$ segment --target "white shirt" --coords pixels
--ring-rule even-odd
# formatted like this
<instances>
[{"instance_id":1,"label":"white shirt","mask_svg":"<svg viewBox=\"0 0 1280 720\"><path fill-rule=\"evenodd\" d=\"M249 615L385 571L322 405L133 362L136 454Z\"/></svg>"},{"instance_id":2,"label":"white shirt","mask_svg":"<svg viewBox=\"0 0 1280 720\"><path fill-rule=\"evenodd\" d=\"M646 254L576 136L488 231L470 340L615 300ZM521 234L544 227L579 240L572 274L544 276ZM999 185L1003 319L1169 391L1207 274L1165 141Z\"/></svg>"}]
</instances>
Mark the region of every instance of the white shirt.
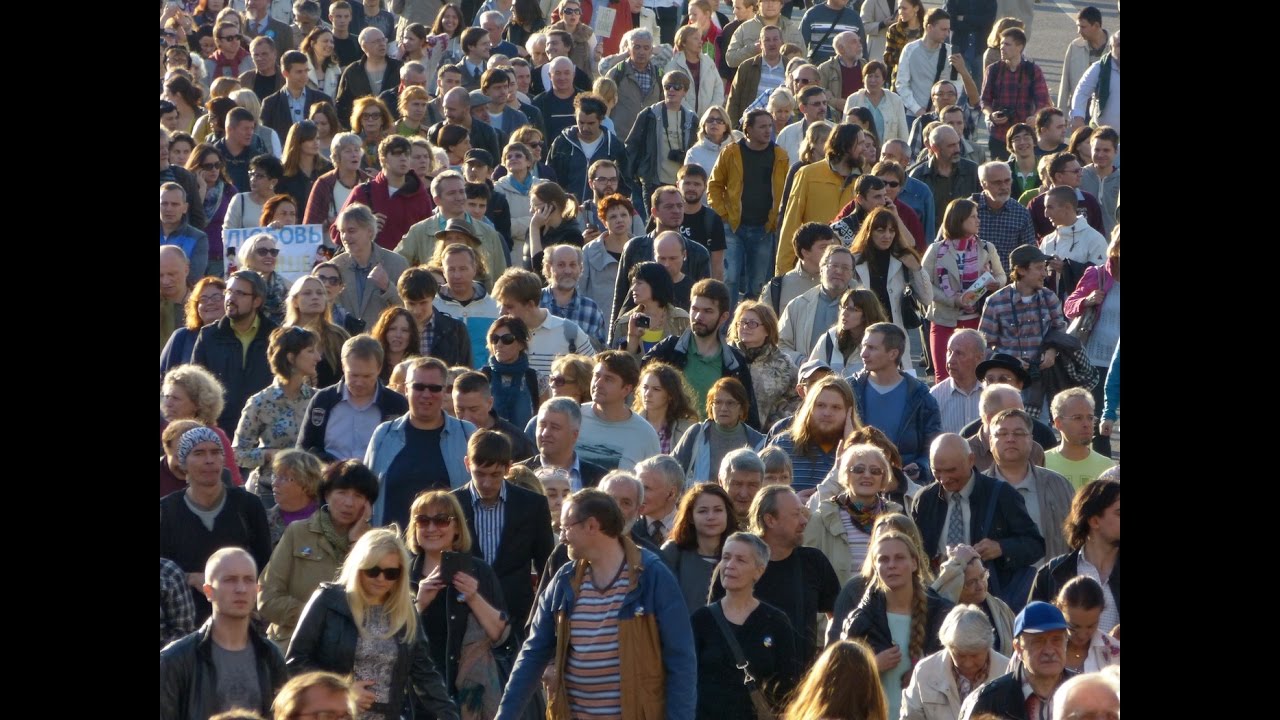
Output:
<instances>
[{"instance_id":1,"label":"white shirt","mask_svg":"<svg viewBox=\"0 0 1280 720\"><path fill-rule=\"evenodd\" d=\"M1083 552L1078 555L1077 571L1078 575L1090 577L1097 581L1102 588L1104 599L1104 607L1098 622L1098 630L1103 633L1109 633L1120 621L1120 615L1117 609L1112 591L1108 583L1102 580L1099 570L1088 561Z\"/></svg>"},{"instance_id":2,"label":"white shirt","mask_svg":"<svg viewBox=\"0 0 1280 720\"><path fill-rule=\"evenodd\" d=\"M971 474L970 479L958 494L962 497L961 505L963 522L963 542L967 544L971 539L970 529L972 521L970 505L970 500L975 483L975 474ZM943 489L943 495L947 502L947 506L939 541L937 553L941 556L945 556L948 540L950 521L953 503L952 497L955 493L949 493Z\"/></svg>"},{"instance_id":3,"label":"white shirt","mask_svg":"<svg viewBox=\"0 0 1280 720\"><path fill-rule=\"evenodd\" d=\"M942 433L960 433L964 427L980 416L980 396L984 386L979 380L968 394L955 385L953 378L949 377L930 388L930 394L938 404L942 422Z\"/></svg>"},{"instance_id":4,"label":"white shirt","mask_svg":"<svg viewBox=\"0 0 1280 720\"><path fill-rule=\"evenodd\" d=\"M1037 479L1032 465L1028 460L1027 473L1020 483L1015 483L1004 477L998 465L994 461L989 473L997 479L1005 481L1021 494L1025 502L1027 512L1040 532L1042 536L1047 534L1042 522ZM1060 533L1060 529L1055 529Z\"/></svg>"},{"instance_id":5,"label":"white shirt","mask_svg":"<svg viewBox=\"0 0 1280 720\"><path fill-rule=\"evenodd\" d=\"M800 160L800 149L808 123L802 119L788 125L777 135L776 144L788 152L789 162L793 164Z\"/></svg>"},{"instance_id":6,"label":"white shirt","mask_svg":"<svg viewBox=\"0 0 1280 720\"><path fill-rule=\"evenodd\" d=\"M573 322L553 315L548 311L545 321L537 329L532 330L527 354L529 359L529 365L542 376L548 376L554 359L560 355L572 353L595 355L589 336ZM573 326L573 332L567 335L574 338L572 342L566 340L567 332L563 326L567 323Z\"/></svg>"}]
</instances>

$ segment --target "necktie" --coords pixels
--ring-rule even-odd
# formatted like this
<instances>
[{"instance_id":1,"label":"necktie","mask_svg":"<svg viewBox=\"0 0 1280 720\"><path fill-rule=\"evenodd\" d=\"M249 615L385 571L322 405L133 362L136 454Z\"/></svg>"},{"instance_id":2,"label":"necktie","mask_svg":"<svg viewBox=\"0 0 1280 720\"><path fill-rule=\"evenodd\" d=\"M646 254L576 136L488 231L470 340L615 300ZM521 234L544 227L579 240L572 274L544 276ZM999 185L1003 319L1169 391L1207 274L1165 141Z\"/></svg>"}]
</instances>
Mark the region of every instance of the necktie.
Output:
<instances>
[{"instance_id":1,"label":"necktie","mask_svg":"<svg viewBox=\"0 0 1280 720\"><path fill-rule=\"evenodd\" d=\"M1046 701L1033 692L1026 700L1025 707L1028 720L1049 720L1050 703Z\"/></svg>"},{"instance_id":2,"label":"necktie","mask_svg":"<svg viewBox=\"0 0 1280 720\"><path fill-rule=\"evenodd\" d=\"M660 545L665 540L663 522L660 520L654 520L651 527L651 536L655 544Z\"/></svg>"},{"instance_id":3,"label":"necktie","mask_svg":"<svg viewBox=\"0 0 1280 720\"><path fill-rule=\"evenodd\" d=\"M952 507L949 516L949 520L947 536L947 544L952 546L964 543L966 540L964 536L964 527L962 505L962 497L958 492L951 495Z\"/></svg>"}]
</instances>

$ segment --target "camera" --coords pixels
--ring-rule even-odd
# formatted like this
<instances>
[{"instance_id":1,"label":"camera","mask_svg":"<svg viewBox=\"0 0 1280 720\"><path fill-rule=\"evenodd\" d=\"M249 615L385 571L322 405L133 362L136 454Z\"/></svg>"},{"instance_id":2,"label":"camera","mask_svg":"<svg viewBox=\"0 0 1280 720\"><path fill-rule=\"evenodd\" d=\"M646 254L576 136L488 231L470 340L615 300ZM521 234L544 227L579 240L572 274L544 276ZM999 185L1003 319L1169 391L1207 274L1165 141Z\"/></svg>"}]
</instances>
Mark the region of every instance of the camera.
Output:
<instances>
[{"instance_id":1,"label":"camera","mask_svg":"<svg viewBox=\"0 0 1280 720\"><path fill-rule=\"evenodd\" d=\"M683 165L686 152L678 149L670 149L666 158L670 161Z\"/></svg>"},{"instance_id":2,"label":"camera","mask_svg":"<svg viewBox=\"0 0 1280 720\"><path fill-rule=\"evenodd\" d=\"M648 315L641 314L636 315L635 323L636 327L647 329L651 327L651 319Z\"/></svg>"}]
</instances>

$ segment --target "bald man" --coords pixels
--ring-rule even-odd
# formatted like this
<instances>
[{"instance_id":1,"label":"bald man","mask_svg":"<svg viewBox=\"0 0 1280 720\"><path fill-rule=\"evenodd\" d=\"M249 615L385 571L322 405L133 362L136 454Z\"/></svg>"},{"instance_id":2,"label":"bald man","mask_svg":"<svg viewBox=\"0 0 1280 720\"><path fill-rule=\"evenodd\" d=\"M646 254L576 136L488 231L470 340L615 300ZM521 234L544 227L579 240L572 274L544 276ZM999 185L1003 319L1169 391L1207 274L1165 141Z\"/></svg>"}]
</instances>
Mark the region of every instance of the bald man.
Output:
<instances>
[{"instance_id":1,"label":"bald man","mask_svg":"<svg viewBox=\"0 0 1280 720\"><path fill-rule=\"evenodd\" d=\"M433 142L438 141L438 134L444 125L457 125L468 129L471 148L487 150L493 158L500 158L503 139L499 137L499 132L487 123L474 119L471 113L471 104L470 91L461 86L452 88L444 94L442 101L445 120L434 124L429 128L428 137Z\"/></svg>"},{"instance_id":2,"label":"bald man","mask_svg":"<svg viewBox=\"0 0 1280 720\"><path fill-rule=\"evenodd\" d=\"M402 62L387 55L388 40L381 31L372 27L366 27L359 35L359 44L364 57L345 67L340 78L335 99L339 119L345 129L350 129L350 119L355 99L369 95L376 97L384 91L398 86Z\"/></svg>"},{"instance_id":3,"label":"bald man","mask_svg":"<svg viewBox=\"0 0 1280 720\"><path fill-rule=\"evenodd\" d=\"M958 434L944 433L936 438L930 447L931 466L935 481L924 488L913 501L912 515L923 537L926 552L936 566L945 559L947 547L963 543L972 544L991 573L990 590L1017 612L1025 605L1034 575L1033 563L1045 555L1045 542L1028 513L1023 498L1012 486L975 470L974 455L967 441Z\"/></svg>"},{"instance_id":4,"label":"bald man","mask_svg":"<svg viewBox=\"0 0 1280 720\"><path fill-rule=\"evenodd\" d=\"M189 290L188 283L189 263L186 255L180 247L172 245L161 245L159 251L161 312L160 317L160 348L163 349L169 338L178 327L182 327L184 320L184 306Z\"/></svg>"},{"instance_id":5,"label":"bald man","mask_svg":"<svg viewBox=\"0 0 1280 720\"><path fill-rule=\"evenodd\" d=\"M1062 684L1055 692L1053 698L1053 720L1066 720L1083 717L1119 717L1120 709L1119 684L1117 679L1108 672L1094 672L1074 677Z\"/></svg>"}]
</instances>

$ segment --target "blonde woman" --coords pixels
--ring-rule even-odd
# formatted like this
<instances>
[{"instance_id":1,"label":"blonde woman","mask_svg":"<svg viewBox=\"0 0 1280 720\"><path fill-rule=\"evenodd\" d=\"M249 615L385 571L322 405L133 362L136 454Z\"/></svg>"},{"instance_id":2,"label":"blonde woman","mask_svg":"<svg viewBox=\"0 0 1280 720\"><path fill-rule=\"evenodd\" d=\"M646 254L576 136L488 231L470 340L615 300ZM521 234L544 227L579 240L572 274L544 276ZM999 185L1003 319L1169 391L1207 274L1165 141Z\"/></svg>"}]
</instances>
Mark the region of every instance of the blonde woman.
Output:
<instances>
[{"instance_id":1,"label":"blonde woman","mask_svg":"<svg viewBox=\"0 0 1280 720\"><path fill-rule=\"evenodd\" d=\"M692 86L683 101L684 108L696 114L702 113L713 106L722 106L725 102L725 85L716 70L715 59L705 52L701 31L695 25L685 25L676 31L674 41L675 54L672 59L666 66L666 71L679 70L692 79Z\"/></svg>"},{"instance_id":2,"label":"blonde woman","mask_svg":"<svg viewBox=\"0 0 1280 720\"><path fill-rule=\"evenodd\" d=\"M858 571L843 585L834 605L833 618L827 633L827 643L835 642L842 637L845 621L863 597L867 587L874 575L874 559L868 554ZM893 531L900 532L913 540L923 557L923 541L916 523L907 515L900 512L886 512L878 517L872 526L871 537L872 545L882 533ZM933 580L930 570L927 566L922 573L922 582L931 583L936 591L938 582ZM896 461L883 445L876 445L884 452L892 467ZM866 434L866 427L852 434L851 438ZM816 498L828 489L825 481ZM950 601L951 596L939 590L939 594ZM828 482L835 480L835 473L828 477ZM860 441L852 440L854 444Z\"/></svg>"},{"instance_id":3,"label":"blonde woman","mask_svg":"<svg viewBox=\"0 0 1280 720\"><path fill-rule=\"evenodd\" d=\"M775 120L775 141L777 133L791 123L795 115L797 104L793 95L784 88L780 87L771 92L766 105L766 109Z\"/></svg>"},{"instance_id":4,"label":"blonde woman","mask_svg":"<svg viewBox=\"0 0 1280 720\"><path fill-rule=\"evenodd\" d=\"M698 128L698 142L686 152L685 164L701 165L709 174L713 169L721 151L727 146L743 137L742 133L732 129L726 112L720 104L704 106ZM684 28L679 32L684 32Z\"/></svg>"},{"instance_id":5,"label":"blonde woman","mask_svg":"<svg viewBox=\"0 0 1280 720\"><path fill-rule=\"evenodd\" d=\"M194 420L211 429L218 435L224 449L225 467L229 470L236 487L243 484L235 458L231 441L219 427L217 422L224 408L224 388L215 376L202 366L194 364L184 364L174 368L165 375L162 382L160 413L166 424L184 420ZM161 496L166 494L162 486ZM172 487L170 491L182 488Z\"/></svg>"},{"instance_id":6,"label":"blonde woman","mask_svg":"<svg viewBox=\"0 0 1280 720\"><path fill-rule=\"evenodd\" d=\"M819 503L817 511L805 528L803 544L822 550L831 562L842 586L850 580L862 567L872 540L873 528L878 518L885 514L903 512L902 506L886 499L883 494L892 471L886 455L878 448L869 444L855 444L846 448L839 458L835 472L841 491Z\"/></svg>"},{"instance_id":7,"label":"blonde woman","mask_svg":"<svg viewBox=\"0 0 1280 720\"><path fill-rule=\"evenodd\" d=\"M262 277L268 291L261 308L262 313L278 325L284 321L286 300L290 286L280 273L276 271L280 249L279 242L272 236L266 233L259 233L248 238L239 250L238 257L242 269L252 270Z\"/></svg>"},{"instance_id":8,"label":"blonde woman","mask_svg":"<svg viewBox=\"0 0 1280 720\"><path fill-rule=\"evenodd\" d=\"M838 640L827 646L799 684L785 712L780 715L781 720L896 720L897 715L889 715L884 689L877 680L878 670L875 654L864 643L845 640ZM841 682L832 682L830 678L840 678Z\"/></svg>"},{"instance_id":9,"label":"blonde woman","mask_svg":"<svg viewBox=\"0 0 1280 720\"><path fill-rule=\"evenodd\" d=\"M430 656L428 642L415 607L409 580L410 557L396 530L380 529L367 531L354 545L335 583L322 583L303 610L285 658L291 675L317 670L353 676L352 688L362 719L391 720L398 718L410 691L436 717L458 720L459 715Z\"/></svg>"},{"instance_id":10,"label":"blonde woman","mask_svg":"<svg viewBox=\"0 0 1280 720\"><path fill-rule=\"evenodd\" d=\"M319 277L308 275L300 278L293 283L286 298L286 310L284 326L306 328L320 338L318 346L321 357L316 367L313 388L326 388L342 380L342 369L340 359L342 345L350 336L345 329L333 322L332 306L328 300L327 288Z\"/></svg>"}]
</instances>

